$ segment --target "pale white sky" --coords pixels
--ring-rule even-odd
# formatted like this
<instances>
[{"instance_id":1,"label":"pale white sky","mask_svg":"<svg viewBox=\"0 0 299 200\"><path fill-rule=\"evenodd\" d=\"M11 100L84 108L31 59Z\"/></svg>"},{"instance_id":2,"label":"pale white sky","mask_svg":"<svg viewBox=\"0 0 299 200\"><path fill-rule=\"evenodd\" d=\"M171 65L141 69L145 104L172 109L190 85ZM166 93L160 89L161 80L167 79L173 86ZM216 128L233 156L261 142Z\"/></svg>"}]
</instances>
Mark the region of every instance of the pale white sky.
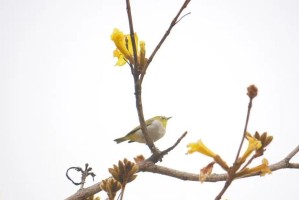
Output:
<instances>
[{"instance_id":1,"label":"pale white sky","mask_svg":"<svg viewBox=\"0 0 299 200\"><path fill-rule=\"evenodd\" d=\"M64 199L79 189L66 179L65 172L68 167L89 164L93 167L97 182L109 176L108 168L125 157L131 160L139 153L149 157L149 151L146 146L139 144L115 144L112 140L125 134L138 123L133 90L133 80L128 66L120 68L114 66L116 60L111 56L115 46L109 38L114 27L129 32L124 0L91 0L87 1L69 0L0 0L0 200L25 199ZM299 3L295 0L278 1L262 0L242 1L238 0L216 1L207 0L197 1L193 0L183 13L192 12L175 27L150 66L144 81L143 89L144 111L147 119L155 115L173 116L169 122L166 136L155 144L162 150L172 145L185 130L190 133L175 150L165 157L161 165L196 173L211 160L199 154L185 155L187 144L200 138L212 149L223 157L228 163L232 162L242 134L248 102L246 87L253 83L259 87L259 95L254 101L249 129L251 133L268 131L275 138L264 156L272 163L278 161L299 144L299 130L298 126L299 112L299 58ZM150 173L140 173L137 179L127 187L126 199L134 200L167 199L213 199L222 187L223 183L208 183L186 182ZM262 178L258 177L235 181L224 196L229 199L284 199L295 200L299 198L298 170L282 170ZM183 2L178 0L167 0L139 1L131 0L135 29L140 39L145 40L148 54L153 50ZM214 172L223 173L217 166ZM299 155L293 160L299 162ZM90 178L87 185L93 184Z\"/></svg>"}]
</instances>

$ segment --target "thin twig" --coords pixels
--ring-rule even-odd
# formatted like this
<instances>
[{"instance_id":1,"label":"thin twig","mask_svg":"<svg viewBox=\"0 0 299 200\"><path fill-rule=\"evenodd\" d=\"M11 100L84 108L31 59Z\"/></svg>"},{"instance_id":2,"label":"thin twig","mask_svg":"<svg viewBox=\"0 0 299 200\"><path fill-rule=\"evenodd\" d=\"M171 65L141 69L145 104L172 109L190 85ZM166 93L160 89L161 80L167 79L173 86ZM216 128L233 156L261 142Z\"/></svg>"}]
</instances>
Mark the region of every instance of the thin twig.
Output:
<instances>
[{"instance_id":1,"label":"thin twig","mask_svg":"<svg viewBox=\"0 0 299 200\"><path fill-rule=\"evenodd\" d=\"M158 51L170 33L173 27L178 23L178 19L182 12L187 6L190 2L192 0L185 0L185 2L184 3L175 17L172 21L169 27L156 47L148 59L147 63L146 64L141 73L141 77L140 78L142 83L145 74L148 67L155 55ZM186 14L187 15L190 13ZM182 18L179 20L180 21Z\"/></svg>"},{"instance_id":2,"label":"thin twig","mask_svg":"<svg viewBox=\"0 0 299 200\"><path fill-rule=\"evenodd\" d=\"M257 158L256 154L252 156L247 162L244 166L243 165L240 171L244 170L246 167L250 165L255 158Z\"/></svg>"},{"instance_id":3,"label":"thin twig","mask_svg":"<svg viewBox=\"0 0 299 200\"><path fill-rule=\"evenodd\" d=\"M71 167L67 169L66 173L66 177L75 185L81 185L80 188L80 190L84 188L84 185L86 181L86 179L88 176L92 176L93 180L96 175L92 172L91 173L92 168L91 167L90 168L88 163L85 164L85 168L84 170L80 167ZM71 179L68 173L69 173L70 170L75 170L79 172L81 172L81 182L76 182Z\"/></svg>"},{"instance_id":4,"label":"thin twig","mask_svg":"<svg viewBox=\"0 0 299 200\"><path fill-rule=\"evenodd\" d=\"M175 142L175 144L163 151L158 154L153 154L147 159L145 160L148 161L149 161L153 163L157 163L157 162L162 160L163 156L167 154L177 146L186 135L187 134L187 130L186 132L184 132L180 138Z\"/></svg>"},{"instance_id":5,"label":"thin twig","mask_svg":"<svg viewBox=\"0 0 299 200\"><path fill-rule=\"evenodd\" d=\"M185 14L177 20L175 24L179 23L183 18L192 13L190 12Z\"/></svg>"},{"instance_id":6,"label":"thin twig","mask_svg":"<svg viewBox=\"0 0 299 200\"><path fill-rule=\"evenodd\" d=\"M252 99L254 98L248 98L250 99L249 101L247 113L244 129L241 141L237 152L236 157L234 161L233 166L229 169L227 179L224 186L216 197L215 200L220 200L223 195L228 188L231 184L234 179L235 174L236 172L239 168L240 167L237 161L238 161L239 156L245 139L248 125L249 120L250 116L250 112L252 107Z\"/></svg>"},{"instance_id":7,"label":"thin twig","mask_svg":"<svg viewBox=\"0 0 299 200\"><path fill-rule=\"evenodd\" d=\"M74 169L75 170L79 172L80 171L81 171L83 170L79 167L71 167L67 169L66 174L67 179L68 179L75 185L81 185L82 183L82 179L80 182L76 182L71 178L70 177L68 173L69 173L69 171Z\"/></svg>"},{"instance_id":8,"label":"thin twig","mask_svg":"<svg viewBox=\"0 0 299 200\"><path fill-rule=\"evenodd\" d=\"M236 164L238 159L243 145L246 135L248 124L250 116L250 114L252 106L252 98L250 98L250 101L249 101L247 113L246 120L244 128L243 134L240 145L239 146L237 154L235 159L234 164Z\"/></svg>"},{"instance_id":9,"label":"thin twig","mask_svg":"<svg viewBox=\"0 0 299 200\"><path fill-rule=\"evenodd\" d=\"M168 153L176 147L187 134L189 132L185 131L181 136L180 139L179 137L175 144L163 151L162 154L166 155Z\"/></svg>"},{"instance_id":10,"label":"thin twig","mask_svg":"<svg viewBox=\"0 0 299 200\"><path fill-rule=\"evenodd\" d=\"M129 23L130 32L130 36L131 38L133 51L134 59L134 77L135 75L139 76L135 73L137 72L138 64L137 59L138 61L137 56L137 52L136 43L134 35L134 31L132 15L131 11L130 0L126 0L127 11Z\"/></svg>"}]
</instances>

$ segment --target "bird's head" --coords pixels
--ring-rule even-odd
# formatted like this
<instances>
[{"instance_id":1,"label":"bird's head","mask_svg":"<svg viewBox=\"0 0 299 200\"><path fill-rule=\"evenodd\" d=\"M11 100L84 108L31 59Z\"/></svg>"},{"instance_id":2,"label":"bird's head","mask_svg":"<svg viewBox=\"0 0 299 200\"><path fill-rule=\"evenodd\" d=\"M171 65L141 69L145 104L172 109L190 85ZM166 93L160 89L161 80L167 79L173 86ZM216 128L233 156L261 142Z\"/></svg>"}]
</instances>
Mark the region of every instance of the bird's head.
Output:
<instances>
[{"instance_id":1,"label":"bird's head","mask_svg":"<svg viewBox=\"0 0 299 200\"><path fill-rule=\"evenodd\" d=\"M164 128L167 126L167 123L170 118L172 118L172 117L158 116L157 116L152 119L157 120L161 122Z\"/></svg>"}]
</instances>

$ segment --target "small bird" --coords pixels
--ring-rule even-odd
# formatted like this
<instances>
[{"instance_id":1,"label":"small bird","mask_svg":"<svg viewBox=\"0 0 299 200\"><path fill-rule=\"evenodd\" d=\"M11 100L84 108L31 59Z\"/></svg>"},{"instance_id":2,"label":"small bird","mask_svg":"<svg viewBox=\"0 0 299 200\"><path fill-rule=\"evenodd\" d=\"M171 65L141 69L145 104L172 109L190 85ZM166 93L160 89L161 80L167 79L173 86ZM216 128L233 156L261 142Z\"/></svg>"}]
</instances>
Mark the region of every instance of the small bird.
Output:
<instances>
[{"instance_id":1,"label":"small bird","mask_svg":"<svg viewBox=\"0 0 299 200\"><path fill-rule=\"evenodd\" d=\"M153 140L153 142L157 141L165 135L167 123L168 121L171 117L160 116L156 116L152 118L145 121L146 124L149 137ZM129 143L133 142L146 143L145 139L144 137L140 126L137 126L125 136L123 137L118 138L114 140L115 142L120 143L126 141L130 142Z\"/></svg>"}]
</instances>

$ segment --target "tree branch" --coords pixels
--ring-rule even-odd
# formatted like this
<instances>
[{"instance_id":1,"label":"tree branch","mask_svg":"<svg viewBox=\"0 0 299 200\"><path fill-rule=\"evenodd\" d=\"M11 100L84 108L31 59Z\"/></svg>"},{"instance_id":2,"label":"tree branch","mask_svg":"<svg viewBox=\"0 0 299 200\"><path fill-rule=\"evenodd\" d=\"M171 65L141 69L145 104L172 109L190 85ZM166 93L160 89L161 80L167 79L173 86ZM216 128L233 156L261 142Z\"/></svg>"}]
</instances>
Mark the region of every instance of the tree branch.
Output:
<instances>
[{"instance_id":1,"label":"tree branch","mask_svg":"<svg viewBox=\"0 0 299 200\"><path fill-rule=\"evenodd\" d=\"M169 34L171 30L182 18L178 19L181 13L187 6L191 0L185 0L185 1L181 8L175 17L172 21L168 29L165 34L161 40L148 60L146 64L142 70L139 68L139 65L137 57L137 49L136 45L137 45L135 40L134 33L132 14L131 11L130 0L126 0L127 12L129 24L131 41L132 41L133 50L134 58L134 62L133 69L131 65L130 65L134 80L136 105L139 121L141 129L145 139L147 145L151 151L154 157L154 162L158 157L162 158L165 153L161 153L149 136L148 133L145 121L143 112L142 95L142 83L146 70L148 67L151 61L166 38Z\"/></svg>"},{"instance_id":2,"label":"tree branch","mask_svg":"<svg viewBox=\"0 0 299 200\"><path fill-rule=\"evenodd\" d=\"M196 174L177 170L157 165L150 162L145 162L139 165L139 170L145 172L150 172L168 176L179 179L189 181L199 181L199 174ZM283 169L299 169L299 163L289 163L289 158L292 154L291 158L292 157L299 152L299 144L289 155L280 161L269 166L272 172ZM205 181L206 182L213 182L226 181L227 177L227 173L223 173L225 174L213 174L209 175ZM260 175L258 174L260 173L257 173L246 176L240 178L246 178L256 176Z\"/></svg>"},{"instance_id":3,"label":"tree branch","mask_svg":"<svg viewBox=\"0 0 299 200\"><path fill-rule=\"evenodd\" d=\"M168 176L182 180L189 181L199 181L199 174L192 173L181 171L175 169L157 165L150 161L145 160L144 162L140 163L139 164L139 172L150 172ZM280 161L269 166L272 172L279 170L286 169L299 169L299 163L292 163L288 162L299 152L299 144L295 149L290 152L285 158ZM81 200L97 193L101 191L101 190L100 186L101 182L99 182L87 188L79 190L79 191L64 200ZM226 181L227 177L227 176L226 172L225 174L212 174L204 181L207 182L213 182ZM246 178L260 175L257 173L246 176L240 178Z\"/></svg>"},{"instance_id":4,"label":"tree branch","mask_svg":"<svg viewBox=\"0 0 299 200\"><path fill-rule=\"evenodd\" d=\"M134 86L136 103L136 107L138 115L139 123L147 145L153 154L158 154L159 152L158 150L149 136L147 130L146 126L143 112L142 99L141 93L142 91L142 85L140 79L140 74L139 65L137 57L137 50L133 25L132 13L131 12L130 0L126 0L127 12L129 24L130 31L130 35L132 43L133 50L134 64L132 65L133 64L130 65L132 73L134 80Z\"/></svg>"}]
</instances>

